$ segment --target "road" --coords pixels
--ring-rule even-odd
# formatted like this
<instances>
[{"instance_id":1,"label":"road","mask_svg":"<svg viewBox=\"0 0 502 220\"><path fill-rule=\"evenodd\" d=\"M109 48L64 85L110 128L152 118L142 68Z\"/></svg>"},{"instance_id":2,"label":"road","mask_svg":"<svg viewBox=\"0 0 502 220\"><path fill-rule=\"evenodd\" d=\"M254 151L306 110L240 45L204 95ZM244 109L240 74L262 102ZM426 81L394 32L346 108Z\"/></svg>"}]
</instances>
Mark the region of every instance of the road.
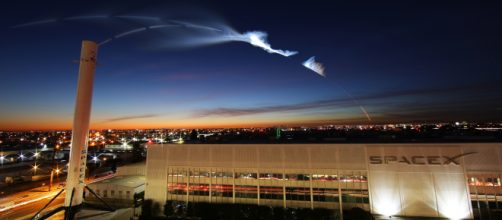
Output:
<instances>
[{"instance_id":1,"label":"road","mask_svg":"<svg viewBox=\"0 0 502 220\"><path fill-rule=\"evenodd\" d=\"M47 192L47 186L36 188L30 190L17 193L4 198L0 199L0 219L4 220L11 219L30 219L34 215L56 195L61 189L54 187L51 192ZM51 203L41 214L43 214L60 206L63 204L65 196L65 192L63 192L53 201ZM98 178L87 181L86 180L87 184L100 181L109 178L113 177L113 175L109 175L102 177ZM62 211L59 214L48 219L62 219Z\"/></svg>"},{"instance_id":2,"label":"road","mask_svg":"<svg viewBox=\"0 0 502 220\"><path fill-rule=\"evenodd\" d=\"M0 219L6 220L21 219L29 219L39 211L42 207L48 203L51 197L37 201L21 206L16 207L0 213ZM43 213L54 209L63 205L64 199L64 193L63 193L57 198L45 209ZM59 213L59 215L54 216L48 219L61 219L63 211Z\"/></svg>"}]
</instances>

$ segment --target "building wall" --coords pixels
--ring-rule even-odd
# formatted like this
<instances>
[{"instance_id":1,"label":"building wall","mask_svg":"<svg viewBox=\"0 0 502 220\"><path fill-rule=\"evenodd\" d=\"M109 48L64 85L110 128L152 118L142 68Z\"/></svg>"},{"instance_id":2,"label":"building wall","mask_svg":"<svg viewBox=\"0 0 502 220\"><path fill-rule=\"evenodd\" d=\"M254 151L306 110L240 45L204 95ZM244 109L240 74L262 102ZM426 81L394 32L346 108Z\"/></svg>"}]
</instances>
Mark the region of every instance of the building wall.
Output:
<instances>
[{"instance_id":1,"label":"building wall","mask_svg":"<svg viewBox=\"0 0 502 220\"><path fill-rule=\"evenodd\" d=\"M488 143L486 144L308 144L266 145L151 145L148 149L145 199L152 199L162 204L167 200L176 200L190 202L212 202L245 203L290 207L345 209L356 206L370 210L373 214L463 218L473 218L473 210L471 203L473 189L491 196L476 197L483 202L496 201L500 186L500 174L502 170L501 143Z\"/></svg>"},{"instance_id":2,"label":"building wall","mask_svg":"<svg viewBox=\"0 0 502 220\"><path fill-rule=\"evenodd\" d=\"M134 195L145 191L145 184L142 184L134 186L130 186L119 184L112 182L106 182L107 180L99 182L93 183L88 185L93 191L110 205L115 208L122 207L132 207L134 200ZM86 202L101 204L101 202L94 195L90 193L86 193ZM114 178L128 178L119 176Z\"/></svg>"}]
</instances>

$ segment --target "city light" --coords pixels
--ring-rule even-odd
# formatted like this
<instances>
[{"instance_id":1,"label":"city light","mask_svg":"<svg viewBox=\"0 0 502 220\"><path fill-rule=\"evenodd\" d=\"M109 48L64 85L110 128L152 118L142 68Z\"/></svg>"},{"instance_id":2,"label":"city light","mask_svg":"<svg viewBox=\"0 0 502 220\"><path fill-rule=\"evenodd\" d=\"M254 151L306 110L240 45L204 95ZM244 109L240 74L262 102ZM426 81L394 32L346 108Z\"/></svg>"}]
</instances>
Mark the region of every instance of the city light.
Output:
<instances>
[{"instance_id":1,"label":"city light","mask_svg":"<svg viewBox=\"0 0 502 220\"><path fill-rule=\"evenodd\" d=\"M34 175L36 175L36 173L39 167L40 166L36 164L34 165L33 166Z\"/></svg>"}]
</instances>

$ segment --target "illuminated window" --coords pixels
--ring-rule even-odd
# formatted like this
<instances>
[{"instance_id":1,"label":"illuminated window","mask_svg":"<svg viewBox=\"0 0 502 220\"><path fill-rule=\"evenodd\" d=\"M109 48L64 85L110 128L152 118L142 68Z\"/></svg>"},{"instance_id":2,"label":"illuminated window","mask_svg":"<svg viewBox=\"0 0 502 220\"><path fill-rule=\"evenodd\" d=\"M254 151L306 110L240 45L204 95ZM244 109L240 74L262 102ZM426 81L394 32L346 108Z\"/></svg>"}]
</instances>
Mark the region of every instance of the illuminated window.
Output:
<instances>
[{"instance_id":1,"label":"illuminated window","mask_svg":"<svg viewBox=\"0 0 502 220\"><path fill-rule=\"evenodd\" d=\"M235 173L235 178L238 179L257 179L257 173L243 172L239 172L241 173Z\"/></svg>"},{"instance_id":2,"label":"illuminated window","mask_svg":"<svg viewBox=\"0 0 502 220\"><path fill-rule=\"evenodd\" d=\"M313 191L313 199L314 201L325 202L339 202L338 195L338 189L334 189L318 188L314 188Z\"/></svg>"},{"instance_id":3,"label":"illuminated window","mask_svg":"<svg viewBox=\"0 0 502 220\"><path fill-rule=\"evenodd\" d=\"M189 189L190 187L189 193L190 195L207 196L209 195L209 185L207 184L192 184L194 185L190 185Z\"/></svg>"},{"instance_id":4,"label":"illuminated window","mask_svg":"<svg viewBox=\"0 0 502 220\"><path fill-rule=\"evenodd\" d=\"M214 178L233 178L233 176L232 172L211 172L211 177Z\"/></svg>"},{"instance_id":5,"label":"illuminated window","mask_svg":"<svg viewBox=\"0 0 502 220\"><path fill-rule=\"evenodd\" d=\"M283 198L283 189L282 187L266 186L260 186L260 199L278 199L282 200Z\"/></svg>"},{"instance_id":6,"label":"illuminated window","mask_svg":"<svg viewBox=\"0 0 502 220\"><path fill-rule=\"evenodd\" d=\"M310 179L310 175L304 174L285 174L285 179L287 180L291 180L296 181L294 180L301 181L309 181Z\"/></svg>"},{"instance_id":7,"label":"illuminated window","mask_svg":"<svg viewBox=\"0 0 502 220\"><path fill-rule=\"evenodd\" d=\"M259 178L260 179L264 179L277 180L281 180L283 179L283 175L282 174L272 173L260 173Z\"/></svg>"},{"instance_id":8,"label":"illuminated window","mask_svg":"<svg viewBox=\"0 0 502 220\"><path fill-rule=\"evenodd\" d=\"M286 199L289 200L310 201L310 188L306 187L286 187Z\"/></svg>"},{"instance_id":9,"label":"illuminated window","mask_svg":"<svg viewBox=\"0 0 502 220\"><path fill-rule=\"evenodd\" d=\"M181 195L185 195L187 190L187 184L185 183L169 183L168 186L168 193L172 194Z\"/></svg>"},{"instance_id":10,"label":"illuminated window","mask_svg":"<svg viewBox=\"0 0 502 220\"><path fill-rule=\"evenodd\" d=\"M312 176L312 180L317 181L337 181L339 176L335 175L319 174L313 174Z\"/></svg>"},{"instance_id":11,"label":"illuminated window","mask_svg":"<svg viewBox=\"0 0 502 220\"><path fill-rule=\"evenodd\" d=\"M233 197L233 189L232 185L212 185L211 188L211 194L212 196L227 197Z\"/></svg>"},{"instance_id":12,"label":"illuminated window","mask_svg":"<svg viewBox=\"0 0 502 220\"><path fill-rule=\"evenodd\" d=\"M240 198L257 198L257 186L253 186L241 185L237 186L236 184L235 189L235 197Z\"/></svg>"}]
</instances>

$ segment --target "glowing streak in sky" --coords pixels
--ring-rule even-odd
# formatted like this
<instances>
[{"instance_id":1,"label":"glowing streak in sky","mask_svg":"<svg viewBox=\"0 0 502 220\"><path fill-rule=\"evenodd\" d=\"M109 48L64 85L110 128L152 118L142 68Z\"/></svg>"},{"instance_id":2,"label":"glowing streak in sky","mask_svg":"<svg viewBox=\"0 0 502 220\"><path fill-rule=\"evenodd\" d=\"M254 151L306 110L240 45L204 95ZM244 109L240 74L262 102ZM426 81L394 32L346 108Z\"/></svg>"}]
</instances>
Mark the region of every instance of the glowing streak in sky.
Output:
<instances>
[{"instance_id":1,"label":"glowing streak in sky","mask_svg":"<svg viewBox=\"0 0 502 220\"><path fill-rule=\"evenodd\" d=\"M372 120L369 114L366 110L357 100L357 99L354 98L344 87L337 83L336 83L343 91L347 96L351 98L354 104L359 105L360 108L363 114L364 114L370 123Z\"/></svg>"},{"instance_id":2,"label":"glowing streak in sky","mask_svg":"<svg viewBox=\"0 0 502 220\"><path fill-rule=\"evenodd\" d=\"M234 35L226 36L231 40L247 42L254 46L259 47L270 53L275 53L287 57L294 55L298 53L297 51L282 50L278 49L273 49L269 43L267 41L267 33L259 31L250 31L252 32L248 32L238 35Z\"/></svg>"},{"instance_id":3,"label":"glowing streak in sky","mask_svg":"<svg viewBox=\"0 0 502 220\"><path fill-rule=\"evenodd\" d=\"M63 20L79 20L96 19L106 19L110 17L107 15L86 15L84 16L76 16L64 18Z\"/></svg>"},{"instance_id":4,"label":"glowing streak in sky","mask_svg":"<svg viewBox=\"0 0 502 220\"><path fill-rule=\"evenodd\" d=\"M313 56L307 60L303 62L303 66L304 66L309 69L324 77L326 77L325 73L324 72L325 68L324 67L321 63L315 61L315 57Z\"/></svg>"},{"instance_id":5,"label":"glowing streak in sky","mask_svg":"<svg viewBox=\"0 0 502 220\"><path fill-rule=\"evenodd\" d=\"M132 34L139 32L144 31L148 28L144 27L141 27L143 28L139 28L124 32L119 34L115 36L116 39Z\"/></svg>"},{"instance_id":6,"label":"glowing streak in sky","mask_svg":"<svg viewBox=\"0 0 502 220\"><path fill-rule=\"evenodd\" d=\"M179 27L180 25L164 24L160 25L154 25L147 27L150 29L164 28L169 27Z\"/></svg>"},{"instance_id":7,"label":"glowing streak in sky","mask_svg":"<svg viewBox=\"0 0 502 220\"><path fill-rule=\"evenodd\" d=\"M212 27L208 26L195 24L187 22L175 20L169 20L170 22L184 26L188 28L204 29L207 30L213 31L222 32L222 30Z\"/></svg>"},{"instance_id":8,"label":"glowing streak in sky","mask_svg":"<svg viewBox=\"0 0 502 220\"><path fill-rule=\"evenodd\" d=\"M139 16L129 15L125 15L123 16L115 16L113 17L120 18L128 19L139 20L145 20L158 21L162 20L158 17L148 16Z\"/></svg>"},{"instance_id":9,"label":"glowing streak in sky","mask_svg":"<svg viewBox=\"0 0 502 220\"><path fill-rule=\"evenodd\" d=\"M44 19L46 20L42 20L31 22L26 23L14 26L11 28L17 28L30 26L34 25L38 25L43 24L55 22L58 20L56 19Z\"/></svg>"},{"instance_id":10,"label":"glowing streak in sky","mask_svg":"<svg viewBox=\"0 0 502 220\"><path fill-rule=\"evenodd\" d=\"M368 120L369 121L371 122L372 120L370 116L366 110L361 104L360 106L359 106L362 112L364 113Z\"/></svg>"}]
</instances>

